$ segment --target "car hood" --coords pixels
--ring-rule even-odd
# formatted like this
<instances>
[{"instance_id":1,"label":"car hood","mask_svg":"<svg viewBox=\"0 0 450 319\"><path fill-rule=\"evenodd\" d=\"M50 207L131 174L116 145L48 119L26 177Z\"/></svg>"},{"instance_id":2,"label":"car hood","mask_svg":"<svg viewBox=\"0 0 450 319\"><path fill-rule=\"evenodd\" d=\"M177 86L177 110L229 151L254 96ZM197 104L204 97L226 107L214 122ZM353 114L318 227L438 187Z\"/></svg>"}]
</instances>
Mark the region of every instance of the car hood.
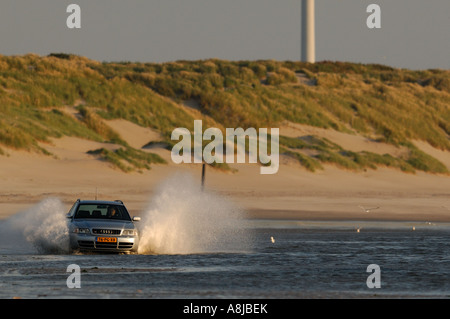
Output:
<instances>
[{"instance_id":1,"label":"car hood","mask_svg":"<svg viewBox=\"0 0 450 319\"><path fill-rule=\"evenodd\" d=\"M75 219L72 223L74 226L82 228L94 228L117 229L130 229L134 228L134 224L130 221L120 220L111 220L91 219Z\"/></svg>"}]
</instances>

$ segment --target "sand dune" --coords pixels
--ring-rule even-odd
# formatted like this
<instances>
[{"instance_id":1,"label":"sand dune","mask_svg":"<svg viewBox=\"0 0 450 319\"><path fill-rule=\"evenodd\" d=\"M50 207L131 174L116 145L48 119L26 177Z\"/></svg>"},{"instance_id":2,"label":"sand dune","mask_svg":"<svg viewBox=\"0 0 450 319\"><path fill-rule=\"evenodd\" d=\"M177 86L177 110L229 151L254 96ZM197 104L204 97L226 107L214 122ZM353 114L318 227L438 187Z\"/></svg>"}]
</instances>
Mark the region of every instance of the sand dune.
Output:
<instances>
[{"instance_id":1,"label":"sand dune","mask_svg":"<svg viewBox=\"0 0 450 319\"><path fill-rule=\"evenodd\" d=\"M158 141L162 140L160 133L149 128L145 128L126 120L120 119L116 119L114 120L105 121L106 125L107 124L123 138L128 144L134 148L139 149L148 143L152 141Z\"/></svg>"},{"instance_id":2,"label":"sand dune","mask_svg":"<svg viewBox=\"0 0 450 319\"><path fill-rule=\"evenodd\" d=\"M338 169L332 166L325 166L325 170L312 173L288 161L282 161L279 171L273 175L261 175L256 164L234 164L235 173L223 172L207 167L206 189L228 198L242 207L250 218L300 219L317 220L331 219L336 220L386 220L439 221L450 222L450 210L443 207L446 202L450 207L450 177L419 172L415 175L402 173L397 170L383 168L357 173ZM140 173L135 172L126 174L87 154L88 150L104 147L115 148L120 146L89 141L71 137L53 140L51 145L44 145L55 157L28 153L23 151L8 150L8 156L0 156L0 219L9 216L48 197L59 197L68 207L78 198L93 199L97 190L100 199L122 199L130 209L133 215L137 215L147 207L155 190L162 181L176 173L183 172L198 178L200 188L201 164L179 165L170 162L166 165L153 165L151 170ZM393 153L403 151L390 145L373 142L358 136L303 126L282 128L280 133L291 136L303 134L314 134L323 136L348 149ZM108 121L129 145L139 148L151 141L159 140L159 134L123 120ZM434 150L448 166L450 157L448 152ZM376 212L364 213L359 206L381 206ZM170 152L164 149L157 149L165 158L170 159ZM432 147L418 143L424 148Z\"/></svg>"},{"instance_id":3,"label":"sand dune","mask_svg":"<svg viewBox=\"0 0 450 319\"><path fill-rule=\"evenodd\" d=\"M376 153L381 155L385 154L389 154L393 156L399 156L408 152L406 148L402 147L398 147L385 143L375 141L359 135L339 132L330 129L326 129L288 122L284 126L280 128L280 135L284 135L290 137L298 137L308 135L313 135L327 139L334 143L339 145L344 149L355 152L366 151Z\"/></svg>"},{"instance_id":4,"label":"sand dune","mask_svg":"<svg viewBox=\"0 0 450 319\"><path fill-rule=\"evenodd\" d=\"M437 149L433 147L429 144L427 142L421 141L417 141L417 140L413 142L419 149L432 156L438 160L445 165L450 171L450 152L445 151Z\"/></svg>"}]
</instances>

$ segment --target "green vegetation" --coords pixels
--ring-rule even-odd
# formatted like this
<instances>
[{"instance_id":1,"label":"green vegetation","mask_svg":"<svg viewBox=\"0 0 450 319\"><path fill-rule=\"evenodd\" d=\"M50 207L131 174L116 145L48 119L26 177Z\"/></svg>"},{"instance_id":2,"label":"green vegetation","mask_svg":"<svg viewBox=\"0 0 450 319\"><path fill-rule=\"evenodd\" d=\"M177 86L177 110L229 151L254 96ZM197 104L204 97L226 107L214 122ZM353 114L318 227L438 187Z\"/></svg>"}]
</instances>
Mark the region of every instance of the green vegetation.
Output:
<instances>
[{"instance_id":1,"label":"green vegetation","mask_svg":"<svg viewBox=\"0 0 450 319\"><path fill-rule=\"evenodd\" d=\"M161 158L129 146L103 120L120 118L161 132L164 144L171 145L170 134L175 127L185 127L192 130L194 117L182 103L193 100L206 120L203 126L226 127L280 127L287 121L366 136L376 140L409 149L409 154L401 157L363 152L351 152L325 139L314 136L295 138L280 136L280 153L296 160L307 169L313 171L323 168L323 164L330 163L349 170L374 169L380 166L392 167L407 172L421 171L448 174L447 168L433 157L419 150L412 144L412 140L424 140L437 149L450 151L450 70L427 70L413 71L372 64L367 65L337 62L323 62L312 64L284 61L245 61L233 62L220 60L182 61L167 63L103 63L68 54L60 53L42 57L32 54L10 57L0 55L0 155L6 155L8 147L49 154L42 145L52 137L73 136L91 140L118 144L122 146L118 151L96 150L93 154L125 171L147 169L151 163L162 162ZM65 111L65 107L75 107L79 116L75 117Z\"/></svg>"},{"instance_id":2,"label":"green vegetation","mask_svg":"<svg viewBox=\"0 0 450 319\"><path fill-rule=\"evenodd\" d=\"M88 154L94 155L103 160L112 164L120 169L125 172L129 172L138 169L140 170L145 169L150 170L150 164L158 163L162 164L167 163L162 158L155 154L149 153L144 152L140 150L136 150L130 147L125 148L120 148L114 151L103 148L95 150L89 151L88 150Z\"/></svg>"}]
</instances>

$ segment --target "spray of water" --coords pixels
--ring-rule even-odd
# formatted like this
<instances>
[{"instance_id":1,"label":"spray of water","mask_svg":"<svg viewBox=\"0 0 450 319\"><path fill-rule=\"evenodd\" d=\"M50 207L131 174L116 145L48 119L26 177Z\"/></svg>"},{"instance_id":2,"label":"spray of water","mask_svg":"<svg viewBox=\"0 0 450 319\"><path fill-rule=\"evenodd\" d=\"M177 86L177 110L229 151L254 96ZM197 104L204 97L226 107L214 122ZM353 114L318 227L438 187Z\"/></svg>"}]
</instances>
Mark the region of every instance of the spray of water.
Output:
<instances>
[{"instance_id":1,"label":"spray of water","mask_svg":"<svg viewBox=\"0 0 450 319\"><path fill-rule=\"evenodd\" d=\"M65 215L65 208L60 199L48 198L25 211L17 213L8 219L0 222L0 241L2 246L2 250L19 253L32 253L37 251L39 253L67 253L69 250L69 240L67 222Z\"/></svg>"},{"instance_id":2,"label":"spray of water","mask_svg":"<svg viewBox=\"0 0 450 319\"><path fill-rule=\"evenodd\" d=\"M161 185L147 210L142 213L142 221L138 223L141 238L138 252L142 254L180 254L222 252L241 252L250 250L252 237L243 211L229 200L222 196L206 191L202 191L198 181L193 179L190 175L175 175ZM0 222L0 251L14 253L29 253L62 254L69 253L69 237L65 207L59 199L53 198L48 198L25 211L17 213L11 217Z\"/></svg>"},{"instance_id":3,"label":"spray of water","mask_svg":"<svg viewBox=\"0 0 450 319\"><path fill-rule=\"evenodd\" d=\"M152 201L149 207L142 216L141 229L141 236L139 248L139 253L144 254L150 253L157 254L182 254L216 252L241 252L250 249L251 237L242 210L225 198L207 191L202 191L198 181L187 175L175 175L162 184Z\"/></svg>"}]
</instances>

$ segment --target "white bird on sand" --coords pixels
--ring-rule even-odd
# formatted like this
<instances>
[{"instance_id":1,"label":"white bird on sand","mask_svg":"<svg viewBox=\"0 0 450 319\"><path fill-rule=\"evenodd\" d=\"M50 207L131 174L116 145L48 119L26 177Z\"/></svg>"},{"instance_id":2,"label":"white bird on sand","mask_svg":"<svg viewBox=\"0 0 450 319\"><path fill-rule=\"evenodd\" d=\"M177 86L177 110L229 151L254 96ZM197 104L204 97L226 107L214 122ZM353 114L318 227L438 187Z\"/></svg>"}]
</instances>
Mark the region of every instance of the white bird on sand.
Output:
<instances>
[{"instance_id":1,"label":"white bird on sand","mask_svg":"<svg viewBox=\"0 0 450 319\"><path fill-rule=\"evenodd\" d=\"M274 243L275 243L275 241L274 237L271 236L271 242Z\"/></svg>"},{"instance_id":2,"label":"white bird on sand","mask_svg":"<svg viewBox=\"0 0 450 319\"><path fill-rule=\"evenodd\" d=\"M366 208L362 206L357 206L359 207L366 213L370 213L371 210L379 209L381 207L378 207Z\"/></svg>"}]
</instances>

